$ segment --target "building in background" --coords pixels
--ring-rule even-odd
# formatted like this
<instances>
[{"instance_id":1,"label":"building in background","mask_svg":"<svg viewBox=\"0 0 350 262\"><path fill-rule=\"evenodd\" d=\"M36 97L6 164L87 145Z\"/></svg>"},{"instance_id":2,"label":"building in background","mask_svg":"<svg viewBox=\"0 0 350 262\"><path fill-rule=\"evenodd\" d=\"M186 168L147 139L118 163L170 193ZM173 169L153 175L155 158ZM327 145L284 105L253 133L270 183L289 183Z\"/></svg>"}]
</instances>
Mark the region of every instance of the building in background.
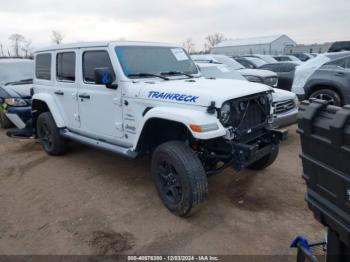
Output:
<instances>
[{"instance_id":1,"label":"building in background","mask_svg":"<svg viewBox=\"0 0 350 262\"><path fill-rule=\"evenodd\" d=\"M250 54L268 54L275 55L284 54L287 47L293 47L297 45L296 42L289 37L285 35L277 35L275 36L269 36L253 38L249 38L232 40L227 40L222 42L211 48L210 53L215 54L224 54L230 56L234 56Z\"/></svg>"},{"instance_id":2,"label":"building in background","mask_svg":"<svg viewBox=\"0 0 350 262\"><path fill-rule=\"evenodd\" d=\"M299 45L294 46L285 48L285 54L302 53L323 53L328 52L329 49L333 43L334 42L327 42L329 43L317 44Z\"/></svg>"}]
</instances>

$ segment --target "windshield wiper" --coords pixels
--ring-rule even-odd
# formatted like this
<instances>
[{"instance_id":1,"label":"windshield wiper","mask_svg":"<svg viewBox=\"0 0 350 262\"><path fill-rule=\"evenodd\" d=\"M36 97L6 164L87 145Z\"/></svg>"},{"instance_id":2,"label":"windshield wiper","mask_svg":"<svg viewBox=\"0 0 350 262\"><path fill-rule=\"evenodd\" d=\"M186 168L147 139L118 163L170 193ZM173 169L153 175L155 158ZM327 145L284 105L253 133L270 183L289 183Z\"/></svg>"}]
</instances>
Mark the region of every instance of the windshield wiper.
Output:
<instances>
[{"instance_id":1,"label":"windshield wiper","mask_svg":"<svg viewBox=\"0 0 350 262\"><path fill-rule=\"evenodd\" d=\"M162 72L159 74L163 75L167 75L171 76L182 75L186 76L190 78L194 78L194 76L193 75L182 72L176 71L171 71L167 72Z\"/></svg>"},{"instance_id":2,"label":"windshield wiper","mask_svg":"<svg viewBox=\"0 0 350 262\"><path fill-rule=\"evenodd\" d=\"M160 78L164 80L169 80L169 78L159 75L150 73L132 73L134 74L129 74L126 76L131 77L156 77Z\"/></svg>"},{"instance_id":3,"label":"windshield wiper","mask_svg":"<svg viewBox=\"0 0 350 262\"><path fill-rule=\"evenodd\" d=\"M5 86L12 84L29 83L34 81L33 80L33 79L24 79L22 80L10 82L5 83Z\"/></svg>"}]
</instances>

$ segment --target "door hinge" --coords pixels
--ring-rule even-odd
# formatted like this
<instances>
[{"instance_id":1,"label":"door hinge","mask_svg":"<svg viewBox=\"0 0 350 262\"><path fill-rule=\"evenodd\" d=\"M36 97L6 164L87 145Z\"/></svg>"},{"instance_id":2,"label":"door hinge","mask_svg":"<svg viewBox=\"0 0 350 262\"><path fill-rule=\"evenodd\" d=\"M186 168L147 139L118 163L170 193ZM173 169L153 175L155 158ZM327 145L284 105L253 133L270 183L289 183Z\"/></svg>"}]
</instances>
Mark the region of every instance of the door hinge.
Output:
<instances>
[{"instance_id":1,"label":"door hinge","mask_svg":"<svg viewBox=\"0 0 350 262\"><path fill-rule=\"evenodd\" d=\"M113 98L113 101L115 105L122 106L122 97L117 97Z\"/></svg>"},{"instance_id":2,"label":"door hinge","mask_svg":"<svg viewBox=\"0 0 350 262\"><path fill-rule=\"evenodd\" d=\"M74 113L74 117L79 123L80 121L80 115L76 113Z\"/></svg>"},{"instance_id":3,"label":"door hinge","mask_svg":"<svg viewBox=\"0 0 350 262\"><path fill-rule=\"evenodd\" d=\"M118 122L116 122L115 125L115 127L118 131L123 132L124 131L123 124Z\"/></svg>"}]
</instances>

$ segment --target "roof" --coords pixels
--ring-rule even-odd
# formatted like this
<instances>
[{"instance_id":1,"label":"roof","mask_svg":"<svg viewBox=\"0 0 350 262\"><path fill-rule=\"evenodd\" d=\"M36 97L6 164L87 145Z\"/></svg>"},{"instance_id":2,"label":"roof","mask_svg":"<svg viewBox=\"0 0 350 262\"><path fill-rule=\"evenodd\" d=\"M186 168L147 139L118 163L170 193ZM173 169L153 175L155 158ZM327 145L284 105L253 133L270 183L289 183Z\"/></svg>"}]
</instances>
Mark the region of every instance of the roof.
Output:
<instances>
[{"instance_id":1,"label":"roof","mask_svg":"<svg viewBox=\"0 0 350 262\"><path fill-rule=\"evenodd\" d=\"M276 35L272 36L268 36L260 37L249 38L239 39L227 40L223 41L215 46L213 47L220 47L237 46L256 45L269 44L275 41L281 37L286 35Z\"/></svg>"},{"instance_id":2,"label":"roof","mask_svg":"<svg viewBox=\"0 0 350 262\"><path fill-rule=\"evenodd\" d=\"M81 42L65 44L53 45L35 50L35 52L51 51L55 50L70 49L78 48L97 47L105 47L111 44L118 45L122 45L135 46L139 45L152 46L171 46L178 47L179 45L172 44L166 43L152 42L132 41L99 41L97 42Z\"/></svg>"}]
</instances>

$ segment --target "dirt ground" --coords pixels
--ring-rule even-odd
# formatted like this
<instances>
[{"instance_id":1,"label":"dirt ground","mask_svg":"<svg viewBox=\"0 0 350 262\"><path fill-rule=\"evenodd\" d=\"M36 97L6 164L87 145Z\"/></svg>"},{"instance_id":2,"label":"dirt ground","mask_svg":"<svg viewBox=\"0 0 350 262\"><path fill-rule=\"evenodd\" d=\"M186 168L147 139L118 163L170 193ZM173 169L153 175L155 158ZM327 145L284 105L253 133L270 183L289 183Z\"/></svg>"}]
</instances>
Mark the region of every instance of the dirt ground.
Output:
<instances>
[{"instance_id":1,"label":"dirt ground","mask_svg":"<svg viewBox=\"0 0 350 262\"><path fill-rule=\"evenodd\" d=\"M304 200L305 184L301 176L299 153L299 139L295 126L289 128L289 139L281 145L279 158L273 166L261 172L245 171L237 173L229 169L221 174L209 178L209 199L195 215L187 219L181 219L169 213L158 198L150 173L150 163L148 159L130 160L74 143L70 152L62 157L49 157L41 148L40 144L27 140L19 140L7 138L4 131L0 131L0 254L174 254L295 254L289 247L290 243L296 235L303 234L312 240L324 239L325 231L313 217Z\"/></svg>"}]
</instances>

